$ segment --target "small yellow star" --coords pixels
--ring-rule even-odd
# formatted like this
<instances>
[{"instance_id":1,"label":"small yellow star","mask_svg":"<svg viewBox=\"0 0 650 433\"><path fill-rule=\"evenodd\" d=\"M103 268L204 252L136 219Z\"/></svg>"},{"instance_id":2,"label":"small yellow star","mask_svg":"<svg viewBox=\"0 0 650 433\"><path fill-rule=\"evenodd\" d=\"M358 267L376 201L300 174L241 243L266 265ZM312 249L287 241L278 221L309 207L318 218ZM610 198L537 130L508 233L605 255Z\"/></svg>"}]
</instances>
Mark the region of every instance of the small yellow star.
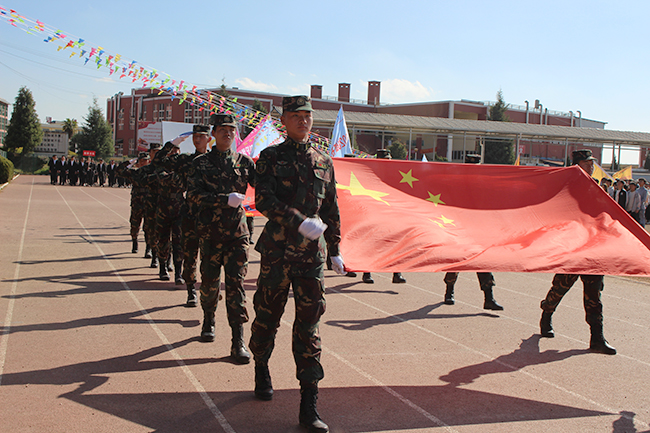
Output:
<instances>
[{"instance_id":1,"label":"small yellow star","mask_svg":"<svg viewBox=\"0 0 650 433\"><path fill-rule=\"evenodd\" d=\"M381 198L385 196L390 194L378 191L370 190L363 187L356 177L352 171L350 174L350 184L349 186L337 184L338 189L348 190L352 196L359 195L366 195L371 197L378 201L382 202L390 206L390 204Z\"/></svg>"},{"instance_id":2,"label":"small yellow star","mask_svg":"<svg viewBox=\"0 0 650 433\"><path fill-rule=\"evenodd\" d=\"M441 215L438 219L440 219L441 220L443 224L449 224L455 227L454 220L449 219L445 217L443 216L445 215Z\"/></svg>"},{"instance_id":3,"label":"small yellow star","mask_svg":"<svg viewBox=\"0 0 650 433\"><path fill-rule=\"evenodd\" d=\"M401 178L400 183L408 183L411 188L413 188L413 182L415 181L419 181L419 179L413 177L412 174L412 170L408 170L410 172L406 173L399 171L399 172L402 176L402 180Z\"/></svg>"},{"instance_id":4,"label":"small yellow star","mask_svg":"<svg viewBox=\"0 0 650 433\"><path fill-rule=\"evenodd\" d=\"M445 204L440 198L441 194L434 195L430 192L428 192L429 196L430 197L424 200L428 201L431 201L437 207L438 204Z\"/></svg>"}]
</instances>

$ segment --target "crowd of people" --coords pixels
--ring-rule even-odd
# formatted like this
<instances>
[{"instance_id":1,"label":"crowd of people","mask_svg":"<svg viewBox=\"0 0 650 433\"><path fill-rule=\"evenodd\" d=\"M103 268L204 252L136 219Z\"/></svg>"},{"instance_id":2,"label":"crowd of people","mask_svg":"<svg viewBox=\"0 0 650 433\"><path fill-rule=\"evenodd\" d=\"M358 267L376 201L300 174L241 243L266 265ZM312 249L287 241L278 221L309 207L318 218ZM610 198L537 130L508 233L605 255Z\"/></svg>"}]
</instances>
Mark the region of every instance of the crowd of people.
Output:
<instances>
[{"instance_id":1,"label":"crowd of people","mask_svg":"<svg viewBox=\"0 0 650 433\"><path fill-rule=\"evenodd\" d=\"M68 159L64 156L53 155L48 164L49 168L51 185L94 186L98 186L103 187L107 184L110 188L114 186L123 187L128 186L123 177L118 176L117 171L118 164L114 161L104 162L103 159L94 160L89 157L77 159L74 155Z\"/></svg>"},{"instance_id":2,"label":"crowd of people","mask_svg":"<svg viewBox=\"0 0 650 433\"><path fill-rule=\"evenodd\" d=\"M150 267L158 269L158 278L163 281L174 280L175 285L185 285L187 290L186 307L201 306L203 315L200 339L206 342L215 341L215 313L220 299L221 273L223 267L226 311L232 338L230 354L235 363L244 364L254 361L254 394L259 400L270 401L274 393L269 366L279 324L292 288L296 311L293 325L292 348L301 394L299 424L313 432L328 432L329 428L321 419L316 407L319 381L325 376L321 362L320 318L325 311L324 272L326 266L340 275L357 276L347 271L340 250L340 218L332 158L309 144L309 135L313 123L311 100L305 96L284 97L281 120L288 132L285 142L262 151L256 163L249 157L232 150L237 124L232 114L213 114L208 125L194 125L192 137L195 153L182 155L178 146L172 142L151 144L149 152L141 153L135 161L125 161L115 169L115 176L132 183L130 224L133 254L139 251L138 236L142 224L145 241L145 257L151 259ZM590 350L598 353L615 354L616 350L604 339L601 295L604 276L559 274L554 277L551 289L541 304L540 334L544 337L554 337L551 316L564 295L580 277L584 284L586 318L591 330ZM248 268L248 252L251 242L253 226L242 205L248 186L255 187L255 206L268 220L255 246L261 257L257 288L253 298L254 317L248 348L244 341L244 324L249 321L244 283ZM480 286L485 295L484 309L503 310L493 297L494 278L491 273L477 273ZM589 174L593 172L593 158L587 149L573 152L573 161ZM631 188L624 199L636 195L629 213L645 211L648 197ZM444 280L447 287L444 304L454 305L454 286L458 273L447 273ZM196 291L199 256L201 277L200 292ZM393 283L406 283L400 273L393 275ZM214 147L207 149L211 138L215 140ZM612 195L618 202L622 193Z\"/></svg>"},{"instance_id":3,"label":"crowd of people","mask_svg":"<svg viewBox=\"0 0 650 433\"><path fill-rule=\"evenodd\" d=\"M650 210L648 206L650 199L647 182L643 177L636 180L629 180L617 179L613 181L607 178L602 178L600 183L602 188L624 209L631 215L634 220L644 227L650 218Z\"/></svg>"}]
</instances>

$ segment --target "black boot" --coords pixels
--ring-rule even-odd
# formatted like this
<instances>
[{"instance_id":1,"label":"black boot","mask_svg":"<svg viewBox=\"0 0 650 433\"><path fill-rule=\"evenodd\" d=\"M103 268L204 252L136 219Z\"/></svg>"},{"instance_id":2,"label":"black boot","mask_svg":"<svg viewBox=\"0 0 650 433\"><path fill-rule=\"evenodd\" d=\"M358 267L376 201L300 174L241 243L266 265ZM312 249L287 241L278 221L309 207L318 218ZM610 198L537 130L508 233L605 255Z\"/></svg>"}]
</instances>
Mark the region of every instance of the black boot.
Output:
<instances>
[{"instance_id":1,"label":"black boot","mask_svg":"<svg viewBox=\"0 0 650 433\"><path fill-rule=\"evenodd\" d=\"M247 350L244 343L243 336L243 325L231 325L232 331L232 338L231 355L237 363L242 364L249 364L251 355Z\"/></svg>"},{"instance_id":2,"label":"black boot","mask_svg":"<svg viewBox=\"0 0 650 433\"><path fill-rule=\"evenodd\" d=\"M148 244L146 244L145 252L144 257L145 258L152 258L151 249L150 245Z\"/></svg>"},{"instance_id":3,"label":"black boot","mask_svg":"<svg viewBox=\"0 0 650 433\"><path fill-rule=\"evenodd\" d=\"M393 274L392 283L397 284L407 283L404 277L399 272Z\"/></svg>"},{"instance_id":4,"label":"black boot","mask_svg":"<svg viewBox=\"0 0 650 433\"><path fill-rule=\"evenodd\" d=\"M172 262L172 258L171 253L167 258L166 263L166 267L168 272L173 272Z\"/></svg>"},{"instance_id":5,"label":"black boot","mask_svg":"<svg viewBox=\"0 0 650 433\"><path fill-rule=\"evenodd\" d=\"M138 251L138 242L137 237L136 239L132 239L132 253L137 253Z\"/></svg>"},{"instance_id":6,"label":"black boot","mask_svg":"<svg viewBox=\"0 0 650 433\"><path fill-rule=\"evenodd\" d=\"M213 342L215 339L215 313L213 312L204 311L204 320L201 332L201 340L205 342Z\"/></svg>"},{"instance_id":7,"label":"black boot","mask_svg":"<svg viewBox=\"0 0 650 433\"><path fill-rule=\"evenodd\" d=\"M314 432L325 433L329 432L329 427L321 420L316 408L318 389L315 387L301 387L301 398L299 418L299 422L301 426L306 427L309 431Z\"/></svg>"},{"instance_id":8,"label":"black boot","mask_svg":"<svg viewBox=\"0 0 650 433\"><path fill-rule=\"evenodd\" d=\"M589 349L593 352L611 355L615 355L617 352L615 348L610 345L605 339L603 333L603 326L602 317L588 317L587 320L590 326L591 330L590 346Z\"/></svg>"},{"instance_id":9,"label":"black boot","mask_svg":"<svg viewBox=\"0 0 650 433\"><path fill-rule=\"evenodd\" d=\"M453 305L455 304L454 293L454 285L452 284L447 284L446 289L444 300L444 304L449 305Z\"/></svg>"},{"instance_id":10,"label":"black boot","mask_svg":"<svg viewBox=\"0 0 650 433\"><path fill-rule=\"evenodd\" d=\"M152 255L151 259L150 268L157 268L159 264L159 263L156 250L153 247L150 251L151 257Z\"/></svg>"},{"instance_id":11,"label":"black boot","mask_svg":"<svg viewBox=\"0 0 650 433\"><path fill-rule=\"evenodd\" d=\"M170 276L166 265L166 260L165 260L161 258L159 260L159 279L163 281L168 281L170 280Z\"/></svg>"},{"instance_id":12,"label":"black boot","mask_svg":"<svg viewBox=\"0 0 650 433\"><path fill-rule=\"evenodd\" d=\"M179 261L175 261L174 263L175 275L175 284L178 285L184 285L185 281L182 276L182 267L183 261L181 260Z\"/></svg>"},{"instance_id":13,"label":"black boot","mask_svg":"<svg viewBox=\"0 0 650 433\"><path fill-rule=\"evenodd\" d=\"M554 338L554 331L552 325L552 312L543 311L540 322L540 333L542 337L549 338Z\"/></svg>"},{"instance_id":14,"label":"black boot","mask_svg":"<svg viewBox=\"0 0 650 433\"><path fill-rule=\"evenodd\" d=\"M353 277L353 278L357 276L357 273L355 272L347 272L345 276L348 277Z\"/></svg>"},{"instance_id":15,"label":"black boot","mask_svg":"<svg viewBox=\"0 0 650 433\"><path fill-rule=\"evenodd\" d=\"M194 284L187 284L187 291L188 295L187 300L185 306L188 307L196 307L198 303L197 296Z\"/></svg>"},{"instance_id":16,"label":"black boot","mask_svg":"<svg viewBox=\"0 0 650 433\"><path fill-rule=\"evenodd\" d=\"M272 399L274 393L267 363L259 363L255 362L255 395L258 399L268 401Z\"/></svg>"},{"instance_id":17,"label":"black boot","mask_svg":"<svg viewBox=\"0 0 650 433\"><path fill-rule=\"evenodd\" d=\"M374 281L370 273L363 273L362 280L364 283L369 284L374 284Z\"/></svg>"},{"instance_id":18,"label":"black boot","mask_svg":"<svg viewBox=\"0 0 650 433\"><path fill-rule=\"evenodd\" d=\"M504 307L499 304L494 300L492 287L487 287L483 289L485 297L484 308L484 309L497 311L504 310Z\"/></svg>"}]
</instances>

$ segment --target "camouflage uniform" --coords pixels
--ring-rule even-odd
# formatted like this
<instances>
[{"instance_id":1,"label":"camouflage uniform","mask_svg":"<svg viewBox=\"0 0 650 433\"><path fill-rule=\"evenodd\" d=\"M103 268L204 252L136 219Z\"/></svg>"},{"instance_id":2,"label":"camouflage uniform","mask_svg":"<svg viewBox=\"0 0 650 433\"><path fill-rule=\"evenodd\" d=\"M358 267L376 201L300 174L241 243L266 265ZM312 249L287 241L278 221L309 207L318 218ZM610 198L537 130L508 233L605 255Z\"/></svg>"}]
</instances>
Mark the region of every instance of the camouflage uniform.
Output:
<instances>
[{"instance_id":1,"label":"camouflage uniform","mask_svg":"<svg viewBox=\"0 0 650 433\"><path fill-rule=\"evenodd\" d=\"M296 313L293 329L293 352L297 370L297 377L301 385L316 384L323 378L324 374L320 361L321 349L319 330L319 321L326 308L324 294L324 265L327 247L331 256L339 256L340 230L340 217L336 194L336 186L332 158L307 143L299 143L289 138L284 143L263 150L256 165L256 207L268 220L255 248L261 255L261 268L254 297L255 319L252 325L250 348L257 364L266 364L271 356L277 331L288 297L289 286L293 286ZM299 233L298 228L306 218L319 216L328 227L323 236L313 241Z\"/></svg>"},{"instance_id":2,"label":"camouflage uniform","mask_svg":"<svg viewBox=\"0 0 650 433\"><path fill-rule=\"evenodd\" d=\"M543 311L540 323L540 332L543 337L554 337L551 317L564 296L579 278L583 281L583 302L586 320L590 327L591 334L590 345L590 350L606 354L616 354L616 350L605 340L603 333L603 308L601 300L601 293L604 287L604 275L597 275L556 274L553 279L552 286L545 299L541 301L540 306ZM590 150L582 149L572 152L573 165L578 165L590 175L589 169L593 168L591 161L595 161Z\"/></svg>"},{"instance_id":3,"label":"camouflage uniform","mask_svg":"<svg viewBox=\"0 0 650 433\"><path fill-rule=\"evenodd\" d=\"M126 165L119 165L117 171L118 175L123 178L128 180L132 183L131 198L130 204L131 208L130 219L130 235L133 240L137 240L141 225L144 218L146 202L147 188L142 178L142 171L136 168L127 168ZM147 245L149 245L148 234L145 231L145 241Z\"/></svg>"},{"instance_id":4,"label":"camouflage uniform","mask_svg":"<svg viewBox=\"0 0 650 433\"><path fill-rule=\"evenodd\" d=\"M233 327L248 321L248 314L245 304L244 278L248 268L248 249L250 241L244 210L242 206L235 208L228 205L229 194L235 191L245 195L248 184L254 185L254 164L250 157L231 151L221 152L214 148L209 152L199 156L192 162L192 172L188 180L188 204L198 210L196 222L199 235L201 239L201 277L200 302L205 313L213 316L216 310L219 296L221 267L224 267L225 278L226 306L229 324Z\"/></svg>"}]
</instances>

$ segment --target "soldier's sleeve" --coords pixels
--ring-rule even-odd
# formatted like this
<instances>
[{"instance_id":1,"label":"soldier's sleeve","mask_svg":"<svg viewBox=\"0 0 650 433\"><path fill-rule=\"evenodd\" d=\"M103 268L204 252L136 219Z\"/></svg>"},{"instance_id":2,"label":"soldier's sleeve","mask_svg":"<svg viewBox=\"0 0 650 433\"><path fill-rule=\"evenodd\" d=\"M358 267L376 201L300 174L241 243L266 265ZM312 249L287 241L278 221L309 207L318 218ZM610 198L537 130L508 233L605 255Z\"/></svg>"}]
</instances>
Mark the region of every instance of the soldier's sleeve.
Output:
<instances>
[{"instance_id":1,"label":"soldier's sleeve","mask_svg":"<svg viewBox=\"0 0 650 433\"><path fill-rule=\"evenodd\" d=\"M256 164L255 187L255 203L256 209L269 219L277 223L297 231L298 227L307 218L302 213L280 201L277 197L277 180L274 174L273 166L275 161L275 148L271 147L263 150Z\"/></svg>"},{"instance_id":2,"label":"soldier's sleeve","mask_svg":"<svg viewBox=\"0 0 650 433\"><path fill-rule=\"evenodd\" d=\"M330 256L336 256L340 255L340 245L341 239L340 226L340 214L338 204L336 188L336 180L332 161L330 159L332 173L331 180L326 191L326 195L322 203L319 213L321 218L328 226L324 234L325 239L328 246L328 252Z\"/></svg>"}]
</instances>

